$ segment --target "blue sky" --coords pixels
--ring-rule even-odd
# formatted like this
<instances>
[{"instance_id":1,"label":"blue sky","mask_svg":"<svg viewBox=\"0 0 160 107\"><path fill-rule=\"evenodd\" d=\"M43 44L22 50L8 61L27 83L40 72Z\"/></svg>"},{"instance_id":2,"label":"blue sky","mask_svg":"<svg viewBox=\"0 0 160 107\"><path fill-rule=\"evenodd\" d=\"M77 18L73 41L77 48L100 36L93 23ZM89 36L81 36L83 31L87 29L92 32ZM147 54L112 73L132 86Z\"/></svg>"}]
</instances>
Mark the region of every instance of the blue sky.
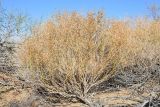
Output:
<instances>
[{"instance_id":1,"label":"blue sky","mask_svg":"<svg viewBox=\"0 0 160 107\"><path fill-rule=\"evenodd\" d=\"M27 14L34 19L37 20L41 19L46 18L51 15L57 12L69 11L69 12L73 11L77 11L81 13L81 14L85 14L88 11L94 11L103 10L106 14L106 16L111 17L118 18L129 17L127 16L132 17L146 15L148 14L148 12L147 8L150 4L155 3L160 6L160 0L2 0L2 3L3 7L11 11L14 11L23 12Z\"/></svg>"}]
</instances>

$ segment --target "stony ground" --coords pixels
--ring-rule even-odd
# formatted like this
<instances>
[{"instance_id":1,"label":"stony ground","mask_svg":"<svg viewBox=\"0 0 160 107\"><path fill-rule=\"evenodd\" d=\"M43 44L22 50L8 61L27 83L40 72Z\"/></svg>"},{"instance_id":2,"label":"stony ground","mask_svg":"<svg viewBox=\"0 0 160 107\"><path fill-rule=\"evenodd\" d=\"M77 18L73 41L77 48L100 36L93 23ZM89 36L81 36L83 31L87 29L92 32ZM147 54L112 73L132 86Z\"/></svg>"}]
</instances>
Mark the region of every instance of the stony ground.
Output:
<instances>
[{"instance_id":1,"label":"stony ground","mask_svg":"<svg viewBox=\"0 0 160 107\"><path fill-rule=\"evenodd\" d=\"M43 100L42 96L39 96L33 92L33 87L31 84L19 79L16 77L12 75L1 73L0 74L0 107L88 107L84 105L79 103L71 103L55 104L51 104ZM103 103L105 106L106 107L136 107L138 103L142 103L143 101L141 97L139 96L133 95L132 90L131 90L127 88L122 88L119 90L109 91L105 91L97 93L94 97L93 99L97 100L95 101L99 101L101 102L97 102L97 107L99 103ZM151 94L146 92L144 93L142 93L141 96L148 96Z\"/></svg>"}]
</instances>

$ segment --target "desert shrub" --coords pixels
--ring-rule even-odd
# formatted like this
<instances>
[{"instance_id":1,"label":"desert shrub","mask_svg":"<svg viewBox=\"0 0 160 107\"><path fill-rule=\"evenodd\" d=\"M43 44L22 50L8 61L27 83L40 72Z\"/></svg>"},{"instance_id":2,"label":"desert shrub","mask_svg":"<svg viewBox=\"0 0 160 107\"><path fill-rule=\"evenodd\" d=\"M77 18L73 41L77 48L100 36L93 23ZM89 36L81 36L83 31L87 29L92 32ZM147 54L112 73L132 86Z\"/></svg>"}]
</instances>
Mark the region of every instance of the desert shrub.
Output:
<instances>
[{"instance_id":1,"label":"desert shrub","mask_svg":"<svg viewBox=\"0 0 160 107\"><path fill-rule=\"evenodd\" d=\"M69 14L67 13L57 15L53 18L39 26L33 29L32 36L24 41L20 51L19 57L23 67L27 68L34 73L39 74L39 78L43 85L45 87L51 92L60 94L66 97L73 97L86 104L90 105L90 101L88 100L91 94L89 92L92 87L99 84L104 81L109 79L114 75L116 71L116 67L119 62L119 53L118 49L120 49L121 45L119 40L119 44L115 39L109 37L110 33L107 29L106 24L106 20L105 20L102 12L98 12L98 14L89 13L86 17L80 15L76 13Z\"/></svg>"},{"instance_id":2,"label":"desert shrub","mask_svg":"<svg viewBox=\"0 0 160 107\"><path fill-rule=\"evenodd\" d=\"M158 21L152 20L145 18L140 18L133 21L131 22L134 23L134 28L133 26L130 35L130 37L132 38L128 39L130 45L135 47L131 47L129 48L131 49L127 49L128 53L126 58L124 58L127 63L127 64L122 63L122 67L123 66L120 70L119 74L115 77L117 78L122 82L127 85L139 84L144 83L149 80L153 80L154 79L157 84L160 84L159 75L160 74L159 69L159 63L160 55L159 57L160 47L159 41L160 33L158 29L160 28L160 22Z\"/></svg>"},{"instance_id":3,"label":"desert shrub","mask_svg":"<svg viewBox=\"0 0 160 107\"><path fill-rule=\"evenodd\" d=\"M66 98L75 98L79 101L86 104L91 106L91 102L90 98L93 94L91 90L94 87L105 81L106 81L113 77L118 71L118 78L124 81L128 84L143 81L158 68L154 68L156 64L158 64L159 57L160 47L159 49L160 44L159 40L160 34L160 22L147 19L148 18L141 18L134 20L106 20L102 12L98 12L97 14L92 13L88 13L88 16L83 16L75 12L71 13L72 14L67 13L55 15L54 17L43 23L35 27L32 31L32 35L28 38L25 39L19 51L19 57L22 68L26 68L33 74L32 76L35 80L39 80L42 85L50 92L57 93ZM160 74L159 73L158 69L154 75Z\"/></svg>"},{"instance_id":4,"label":"desert shrub","mask_svg":"<svg viewBox=\"0 0 160 107\"><path fill-rule=\"evenodd\" d=\"M29 32L28 20L27 16L26 16L20 12L21 13L11 13L6 9L4 9L0 0L0 72L10 73L14 73L16 72L13 72L17 70L16 57L15 53L17 46L18 48L18 43L16 42L19 37L23 37L25 35Z\"/></svg>"}]
</instances>

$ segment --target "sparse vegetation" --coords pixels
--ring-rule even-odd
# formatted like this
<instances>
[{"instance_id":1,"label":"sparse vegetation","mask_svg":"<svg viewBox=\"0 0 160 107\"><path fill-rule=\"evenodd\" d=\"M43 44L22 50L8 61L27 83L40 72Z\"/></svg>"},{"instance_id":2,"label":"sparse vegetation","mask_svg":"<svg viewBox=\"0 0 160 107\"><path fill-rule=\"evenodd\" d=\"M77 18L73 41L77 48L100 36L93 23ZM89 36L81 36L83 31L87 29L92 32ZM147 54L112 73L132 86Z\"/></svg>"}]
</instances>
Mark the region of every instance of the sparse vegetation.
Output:
<instances>
[{"instance_id":1,"label":"sparse vegetation","mask_svg":"<svg viewBox=\"0 0 160 107\"><path fill-rule=\"evenodd\" d=\"M27 26L27 23L28 17L21 13L11 13L4 9L1 4L1 0L0 2L0 71L6 72L10 71L10 73L14 73L12 72L16 71L15 57L15 53L17 45L17 40L15 38L21 37L27 35L25 34L29 33L29 26Z\"/></svg>"}]
</instances>

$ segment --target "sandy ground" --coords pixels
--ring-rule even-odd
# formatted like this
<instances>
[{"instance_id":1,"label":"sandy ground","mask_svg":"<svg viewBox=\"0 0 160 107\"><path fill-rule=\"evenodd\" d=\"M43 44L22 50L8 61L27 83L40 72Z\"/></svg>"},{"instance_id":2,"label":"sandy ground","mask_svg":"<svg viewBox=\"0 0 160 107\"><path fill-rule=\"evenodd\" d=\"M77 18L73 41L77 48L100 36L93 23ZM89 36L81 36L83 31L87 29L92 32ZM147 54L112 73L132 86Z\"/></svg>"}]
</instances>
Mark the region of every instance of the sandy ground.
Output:
<instances>
[{"instance_id":1,"label":"sandy ground","mask_svg":"<svg viewBox=\"0 0 160 107\"><path fill-rule=\"evenodd\" d=\"M23 82L14 77L5 75L6 74L0 74L0 107L88 107L84 105L79 103L56 104L54 106L42 104L44 103L39 101L41 100L36 98L34 98L32 87L27 86L26 88L23 83ZM136 104L141 100L141 98L136 96L130 96L132 95L132 91L124 88L125 89L117 90L119 91L101 92L97 93L93 98L94 100L101 101L105 106L106 107L116 107L116 105L123 106L132 107ZM149 93L143 93L144 97L145 96L149 95ZM22 104L17 105L15 104L20 103Z\"/></svg>"}]
</instances>

